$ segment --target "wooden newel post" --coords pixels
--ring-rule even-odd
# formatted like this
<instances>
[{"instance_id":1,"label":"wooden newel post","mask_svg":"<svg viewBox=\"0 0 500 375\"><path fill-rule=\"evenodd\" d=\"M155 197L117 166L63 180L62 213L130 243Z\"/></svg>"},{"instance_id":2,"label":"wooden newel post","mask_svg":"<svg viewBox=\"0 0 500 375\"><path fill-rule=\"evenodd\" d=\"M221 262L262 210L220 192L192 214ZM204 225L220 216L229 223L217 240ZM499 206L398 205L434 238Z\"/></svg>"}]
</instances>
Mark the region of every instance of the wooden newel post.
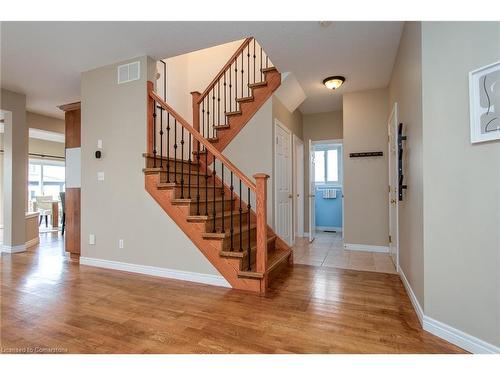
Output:
<instances>
[{"instance_id":1,"label":"wooden newel post","mask_svg":"<svg viewBox=\"0 0 500 375\"><path fill-rule=\"evenodd\" d=\"M256 205L257 227L256 226L257 235L256 264L257 272L265 274L267 269L267 263L268 259L267 255L267 183L269 176L263 173L258 173L253 176L256 181ZM261 285L261 292L265 292L267 285L267 275L265 275L263 285Z\"/></svg>"},{"instance_id":2,"label":"wooden newel post","mask_svg":"<svg viewBox=\"0 0 500 375\"><path fill-rule=\"evenodd\" d=\"M200 130L199 109L200 105L199 105L198 101L201 95L201 93L197 91L193 91L195 92L191 92L192 97L192 101L193 123L193 128L199 132ZM194 142L193 146L193 150L197 152L198 150L198 142Z\"/></svg>"},{"instance_id":3,"label":"wooden newel post","mask_svg":"<svg viewBox=\"0 0 500 375\"><path fill-rule=\"evenodd\" d=\"M154 89L154 85L153 82L149 81L147 83L147 146L146 153L153 153L153 140L154 136L153 133L154 132L153 125L153 121L154 101L150 94Z\"/></svg>"}]
</instances>

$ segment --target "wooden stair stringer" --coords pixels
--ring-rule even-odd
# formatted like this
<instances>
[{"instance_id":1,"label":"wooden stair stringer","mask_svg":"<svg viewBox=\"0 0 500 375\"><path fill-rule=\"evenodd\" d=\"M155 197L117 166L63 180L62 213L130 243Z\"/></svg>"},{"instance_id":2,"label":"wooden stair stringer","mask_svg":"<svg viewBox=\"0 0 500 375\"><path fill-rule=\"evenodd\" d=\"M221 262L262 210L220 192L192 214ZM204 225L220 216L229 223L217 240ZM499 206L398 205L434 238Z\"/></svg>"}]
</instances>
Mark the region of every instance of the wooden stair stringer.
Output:
<instances>
[{"instance_id":1,"label":"wooden stair stringer","mask_svg":"<svg viewBox=\"0 0 500 375\"><path fill-rule=\"evenodd\" d=\"M253 101L240 102L241 115L228 117L229 128L218 130L217 133L218 142L213 144L217 149L218 151L222 152L252 118L254 115L271 96L281 84L281 74L275 69L264 73L265 77L266 85L252 88Z\"/></svg>"},{"instance_id":2,"label":"wooden stair stringer","mask_svg":"<svg viewBox=\"0 0 500 375\"><path fill-rule=\"evenodd\" d=\"M160 173L145 174L145 189L172 219L193 243L204 255L207 259L221 274L233 288L238 289L256 292L260 292L260 281L238 277L239 267L239 261L232 259L219 256L221 249L219 240L211 240L202 238L205 231L205 224L188 222L187 218L189 215L189 206L177 205L172 204L170 200L174 198L174 194L172 190L161 190L156 188L160 180Z\"/></svg>"}]
</instances>

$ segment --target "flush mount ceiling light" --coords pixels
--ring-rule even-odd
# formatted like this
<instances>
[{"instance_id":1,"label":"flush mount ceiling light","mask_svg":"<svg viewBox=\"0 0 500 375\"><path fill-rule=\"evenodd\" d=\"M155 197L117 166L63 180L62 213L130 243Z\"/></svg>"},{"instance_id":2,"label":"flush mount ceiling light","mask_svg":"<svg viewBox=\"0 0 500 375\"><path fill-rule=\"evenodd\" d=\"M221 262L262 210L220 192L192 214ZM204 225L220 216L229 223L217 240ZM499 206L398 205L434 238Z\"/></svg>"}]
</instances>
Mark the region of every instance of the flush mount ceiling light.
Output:
<instances>
[{"instance_id":1,"label":"flush mount ceiling light","mask_svg":"<svg viewBox=\"0 0 500 375\"><path fill-rule=\"evenodd\" d=\"M340 87L345 81L345 77L341 76L331 76L333 77L329 77L323 80L323 84L329 89L334 90Z\"/></svg>"}]
</instances>

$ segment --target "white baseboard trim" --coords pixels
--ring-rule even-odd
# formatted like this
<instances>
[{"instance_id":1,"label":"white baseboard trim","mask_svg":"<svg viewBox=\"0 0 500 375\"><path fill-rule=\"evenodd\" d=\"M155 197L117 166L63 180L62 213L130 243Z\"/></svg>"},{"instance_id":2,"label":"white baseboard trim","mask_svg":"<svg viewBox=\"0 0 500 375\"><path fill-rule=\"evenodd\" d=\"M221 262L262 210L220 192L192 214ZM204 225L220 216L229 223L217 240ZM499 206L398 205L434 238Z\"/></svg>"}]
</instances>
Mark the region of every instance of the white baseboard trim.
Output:
<instances>
[{"instance_id":1,"label":"white baseboard trim","mask_svg":"<svg viewBox=\"0 0 500 375\"><path fill-rule=\"evenodd\" d=\"M399 274L422 326L424 330L437 336L463 349L475 354L500 354L500 348L448 325L425 315L422 308L417 299L402 269L400 269Z\"/></svg>"},{"instance_id":2,"label":"white baseboard trim","mask_svg":"<svg viewBox=\"0 0 500 375\"><path fill-rule=\"evenodd\" d=\"M335 227L321 226L317 226L316 229L318 231L331 231L342 232L342 227Z\"/></svg>"},{"instance_id":3,"label":"white baseboard trim","mask_svg":"<svg viewBox=\"0 0 500 375\"><path fill-rule=\"evenodd\" d=\"M387 246L364 245L362 244L354 244L344 243L344 247L346 250L357 251L373 252L382 253L389 253L389 247Z\"/></svg>"},{"instance_id":4,"label":"white baseboard trim","mask_svg":"<svg viewBox=\"0 0 500 375\"><path fill-rule=\"evenodd\" d=\"M424 317L424 313L422 308L412 289L410 284L405 275L403 271L400 266L399 272L400 276L400 277L408 295L416 313L421 325L423 326Z\"/></svg>"},{"instance_id":5,"label":"white baseboard trim","mask_svg":"<svg viewBox=\"0 0 500 375\"><path fill-rule=\"evenodd\" d=\"M13 246L9 245L3 245L2 248L2 252L9 253L18 253L26 251L26 244L21 244L23 245L17 245Z\"/></svg>"},{"instance_id":6,"label":"white baseboard trim","mask_svg":"<svg viewBox=\"0 0 500 375\"><path fill-rule=\"evenodd\" d=\"M26 242L26 248L28 248L36 245L40 242L39 237L37 237L33 239Z\"/></svg>"},{"instance_id":7,"label":"white baseboard trim","mask_svg":"<svg viewBox=\"0 0 500 375\"><path fill-rule=\"evenodd\" d=\"M84 265L117 270L143 274L154 276L199 283L211 285L231 288L230 284L222 276L206 274L151 266L134 264L107 260L95 258L80 257L80 264Z\"/></svg>"}]
</instances>

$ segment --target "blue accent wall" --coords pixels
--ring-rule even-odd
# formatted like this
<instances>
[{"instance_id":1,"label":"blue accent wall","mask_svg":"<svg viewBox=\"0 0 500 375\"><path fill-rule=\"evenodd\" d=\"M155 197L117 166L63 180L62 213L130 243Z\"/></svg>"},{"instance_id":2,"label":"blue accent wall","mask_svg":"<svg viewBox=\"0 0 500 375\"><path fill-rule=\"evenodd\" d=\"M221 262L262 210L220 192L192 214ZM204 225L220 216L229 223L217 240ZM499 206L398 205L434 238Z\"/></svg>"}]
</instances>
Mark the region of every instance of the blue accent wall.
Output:
<instances>
[{"instance_id":1,"label":"blue accent wall","mask_svg":"<svg viewBox=\"0 0 500 375\"><path fill-rule=\"evenodd\" d=\"M323 196L322 188L316 186L315 193L315 202L316 226L323 227L342 227L342 187L334 187L337 191L337 197L333 199L325 199L321 196Z\"/></svg>"}]
</instances>

